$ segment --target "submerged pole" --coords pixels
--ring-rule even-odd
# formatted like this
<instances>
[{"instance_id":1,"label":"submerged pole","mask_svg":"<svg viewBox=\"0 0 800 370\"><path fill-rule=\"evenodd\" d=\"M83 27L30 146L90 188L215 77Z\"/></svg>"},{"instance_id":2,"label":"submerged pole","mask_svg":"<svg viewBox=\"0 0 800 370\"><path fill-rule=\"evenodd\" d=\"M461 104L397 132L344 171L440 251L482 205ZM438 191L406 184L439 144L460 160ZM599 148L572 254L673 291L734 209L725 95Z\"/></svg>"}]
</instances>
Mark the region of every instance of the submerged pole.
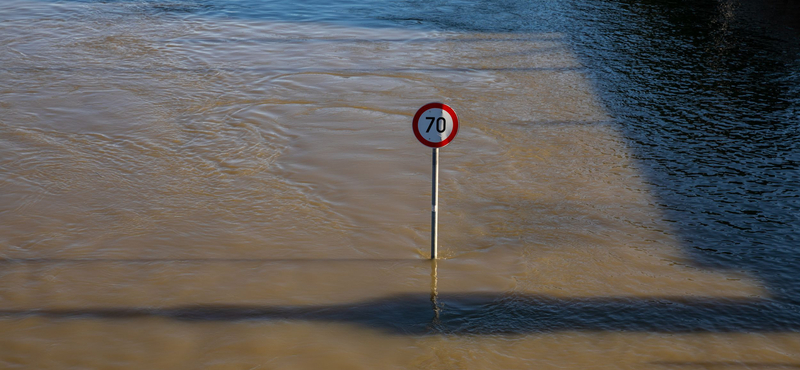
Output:
<instances>
[{"instance_id":1,"label":"submerged pole","mask_svg":"<svg viewBox=\"0 0 800 370\"><path fill-rule=\"evenodd\" d=\"M430 261L431 263L431 292L430 299L434 314L432 325L432 329L437 329L440 325L440 316L441 308L438 302L438 261L434 259Z\"/></svg>"}]
</instances>

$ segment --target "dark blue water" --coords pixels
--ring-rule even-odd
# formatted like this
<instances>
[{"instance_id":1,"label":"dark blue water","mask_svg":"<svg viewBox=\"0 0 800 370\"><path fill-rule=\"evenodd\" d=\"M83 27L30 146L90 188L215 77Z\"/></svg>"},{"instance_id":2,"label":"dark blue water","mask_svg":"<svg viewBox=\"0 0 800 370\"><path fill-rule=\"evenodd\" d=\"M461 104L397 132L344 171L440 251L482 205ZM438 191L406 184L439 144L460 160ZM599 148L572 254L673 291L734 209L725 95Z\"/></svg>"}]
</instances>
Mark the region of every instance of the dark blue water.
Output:
<instances>
[{"instance_id":1,"label":"dark blue water","mask_svg":"<svg viewBox=\"0 0 800 370\"><path fill-rule=\"evenodd\" d=\"M689 254L697 265L750 272L764 279L773 294L794 303L800 302L800 281L796 272L800 264L800 88L800 4L794 2L701 1L596 2L575 6L584 27L572 35L594 75L599 90L621 126L643 169L656 190L661 207L680 233Z\"/></svg>"}]
</instances>

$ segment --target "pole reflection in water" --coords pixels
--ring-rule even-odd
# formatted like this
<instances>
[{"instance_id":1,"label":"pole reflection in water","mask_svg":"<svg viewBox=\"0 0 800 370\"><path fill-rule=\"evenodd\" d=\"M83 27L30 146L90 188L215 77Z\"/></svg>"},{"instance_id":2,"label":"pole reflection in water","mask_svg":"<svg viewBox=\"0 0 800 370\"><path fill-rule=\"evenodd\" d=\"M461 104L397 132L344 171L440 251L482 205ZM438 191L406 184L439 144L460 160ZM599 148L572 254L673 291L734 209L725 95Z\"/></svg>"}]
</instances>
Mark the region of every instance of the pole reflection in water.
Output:
<instances>
[{"instance_id":1,"label":"pole reflection in water","mask_svg":"<svg viewBox=\"0 0 800 370\"><path fill-rule=\"evenodd\" d=\"M431 263L431 287L430 299L432 308L434 313L431 325L431 331L441 331L442 326L441 325L440 316L442 305L439 304L438 299L438 261L432 258Z\"/></svg>"}]
</instances>

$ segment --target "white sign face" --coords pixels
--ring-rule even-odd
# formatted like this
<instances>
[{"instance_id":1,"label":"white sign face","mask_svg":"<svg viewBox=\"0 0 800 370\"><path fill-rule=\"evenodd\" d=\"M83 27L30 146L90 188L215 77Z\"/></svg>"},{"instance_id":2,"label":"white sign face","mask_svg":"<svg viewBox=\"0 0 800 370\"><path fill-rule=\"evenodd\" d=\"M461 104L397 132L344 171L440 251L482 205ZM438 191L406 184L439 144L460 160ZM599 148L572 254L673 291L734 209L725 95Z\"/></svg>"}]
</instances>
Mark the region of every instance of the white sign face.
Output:
<instances>
[{"instance_id":1,"label":"white sign face","mask_svg":"<svg viewBox=\"0 0 800 370\"><path fill-rule=\"evenodd\" d=\"M452 116L446 111L440 108L430 108L422 113L417 125L417 129L422 138L432 143L441 143L451 135L454 125Z\"/></svg>"},{"instance_id":2,"label":"white sign face","mask_svg":"<svg viewBox=\"0 0 800 370\"><path fill-rule=\"evenodd\" d=\"M412 122L412 128L415 135L420 142L428 147L437 148L443 147L450 143L457 134L459 125L458 118L453 109L446 104L438 103L429 103L418 110Z\"/></svg>"}]
</instances>

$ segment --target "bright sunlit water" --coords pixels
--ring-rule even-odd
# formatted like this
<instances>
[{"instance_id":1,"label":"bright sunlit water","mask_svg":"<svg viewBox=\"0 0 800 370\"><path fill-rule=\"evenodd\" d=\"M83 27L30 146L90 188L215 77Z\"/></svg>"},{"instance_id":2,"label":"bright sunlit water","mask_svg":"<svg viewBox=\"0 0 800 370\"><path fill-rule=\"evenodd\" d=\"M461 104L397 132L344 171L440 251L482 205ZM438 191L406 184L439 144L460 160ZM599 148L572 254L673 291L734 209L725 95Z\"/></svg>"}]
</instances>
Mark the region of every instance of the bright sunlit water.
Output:
<instances>
[{"instance_id":1,"label":"bright sunlit water","mask_svg":"<svg viewBox=\"0 0 800 370\"><path fill-rule=\"evenodd\" d=\"M4 0L0 14L0 368L193 369L379 369L800 368L800 32L800 5L793 1L468 1L280 2L248 0L102 1ZM454 107L461 124L457 138L440 152L440 261L429 261L431 151L412 135L411 118L419 107L436 100Z\"/></svg>"}]
</instances>

